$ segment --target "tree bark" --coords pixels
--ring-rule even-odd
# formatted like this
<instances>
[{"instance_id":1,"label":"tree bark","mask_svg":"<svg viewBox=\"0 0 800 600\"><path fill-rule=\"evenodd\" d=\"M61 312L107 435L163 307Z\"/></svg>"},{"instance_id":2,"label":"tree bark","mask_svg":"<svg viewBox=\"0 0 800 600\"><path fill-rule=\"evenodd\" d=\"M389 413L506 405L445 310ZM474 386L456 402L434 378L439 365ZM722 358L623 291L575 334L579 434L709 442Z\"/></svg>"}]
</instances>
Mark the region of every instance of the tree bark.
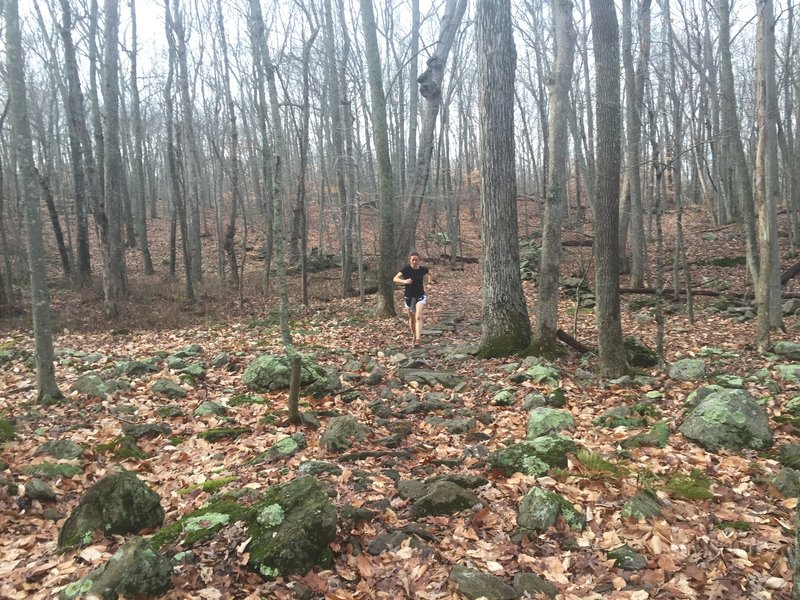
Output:
<instances>
[{"instance_id":1,"label":"tree bark","mask_svg":"<svg viewBox=\"0 0 800 600\"><path fill-rule=\"evenodd\" d=\"M480 185L482 214L481 229L483 240L482 269L482 327L480 355L486 357L511 355L528 347L531 340L531 328L519 272L519 248L517 228L514 122L514 88L516 57L509 0L479 0L476 12L480 141Z\"/></svg>"},{"instance_id":2,"label":"tree bark","mask_svg":"<svg viewBox=\"0 0 800 600\"><path fill-rule=\"evenodd\" d=\"M54 355L49 293L47 285L47 267L40 212L38 186L33 150L31 130L28 116L24 58L17 0L7 0L5 7L6 44L7 60L6 66L13 135L17 149L23 200L27 250L29 266L37 383L37 402L52 403L63 397L55 380Z\"/></svg>"},{"instance_id":3,"label":"tree bark","mask_svg":"<svg viewBox=\"0 0 800 600\"><path fill-rule=\"evenodd\" d=\"M537 349L546 355L555 350L558 316L558 303L561 254L561 223L563 208L568 202L567 187L569 136L569 92L572 82L576 35L572 19L573 4L571 0L554 0L553 13L556 52L549 97L550 111L548 127L548 142L550 159L544 208L540 274L539 279L539 296L535 334Z\"/></svg>"},{"instance_id":4,"label":"tree bark","mask_svg":"<svg viewBox=\"0 0 800 600\"><path fill-rule=\"evenodd\" d=\"M620 65L618 23L613 0L590 0L592 19L597 90L596 95L597 148L596 155L595 259L596 317L598 337L599 369L602 375L609 377L619 377L627 368L622 333L618 282L619 274L619 214L618 210L619 192L619 177L621 162L620 135L621 112L620 101Z\"/></svg>"},{"instance_id":5,"label":"tree bark","mask_svg":"<svg viewBox=\"0 0 800 600\"><path fill-rule=\"evenodd\" d=\"M379 295L375 313L379 316L392 316L396 314L394 304L392 278L397 269L394 251L394 223L395 213L394 190L386 111L386 99L382 79L380 58L372 0L360 0L361 15L366 44L365 51L372 104L373 137L377 157L379 184L380 238L380 251L378 281Z\"/></svg>"}]
</instances>

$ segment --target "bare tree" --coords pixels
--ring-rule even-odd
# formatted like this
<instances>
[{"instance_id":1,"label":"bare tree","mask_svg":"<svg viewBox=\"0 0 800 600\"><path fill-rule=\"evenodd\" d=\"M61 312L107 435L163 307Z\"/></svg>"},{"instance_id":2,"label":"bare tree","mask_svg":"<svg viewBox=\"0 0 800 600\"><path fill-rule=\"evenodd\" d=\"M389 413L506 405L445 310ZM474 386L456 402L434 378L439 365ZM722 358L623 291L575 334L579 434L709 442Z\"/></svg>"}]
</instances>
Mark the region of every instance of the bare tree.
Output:
<instances>
[{"instance_id":1,"label":"bare tree","mask_svg":"<svg viewBox=\"0 0 800 600\"><path fill-rule=\"evenodd\" d=\"M510 0L479 0L476 15L480 137L480 179L482 215L481 228L483 243L481 355L485 357L510 355L527 348L531 340L531 329L519 271L519 246L517 228L514 122L514 88L516 57L511 18Z\"/></svg>"},{"instance_id":2,"label":"bare tree","mask_svg":"<svg viewBox=\"0 0 800 600\"><path fill-rule=\"evenodd\" d=\"M386 98L382 80L381 65L372 0L360 0L361 15L366 44L365 50L371 99L372 131L377 158L379 183L380 237L380 250L378 280L379 295L375 313L380 316L392 316L396 314L394 305L392 277L397 268L394 252L394 228L395 210L393 178L389 142L389 132L386 111Z\"/></svg>"},{"instance_id":3,"label":"bare tree","mask_svg":"<svg viewBox=\"0 0 800 600\"><path fill-rule=\"evenodd\" d=\"M550 110L548 128L548 141L550 158L544 209L540 275L539 280L539 296L535 335L538 351L551 354L555 348L558 316L558 299L561 253L561 219L567 200L567 180L568 170L564 167L568 162L569 113L570 109L569 94L573 73L573 64L576 42L576 33L572 19L573 6L571 0L556 0L553 4L553 16L555 36L555 62L550 86L549 97Z\"/></svg>"},{"instance_id":4,"label":"bare tree","mask_svg":"<svg viewBox=\"0 0 800 600\"><path fill-rule=\"evenodd\" d=\"M5 5L6 47L8 61L6 65L13 136L18 150L21 191L23 200L30 279L37 382L37 402L52 403L63 397L55 380L54 356L49 293L47 285L47 268L40 212L38 184L34 160L30 123L28 117L24 59L19 22L18 0L7 0Z\"/></svg>"},{"instance_id":5,"label":"bare tree","mask_svg":"<svg viewBox=\"0 0 800 600\"><path fill-rule=\"evenodd\" d=\"M613 0L590 0L592 20L596 79L596 112L597 136L596 159L595 239L594 248L595 258L596 318L600 371L604 376L614 377L621 376L626 368L626 363L620 315L618 234L619 230L619 176L621 163L620 130L621 125L619 28Z\"/></svg>"},{"instance_id":6,"label":"bare tree","mask_svg":"<svg viewBox=\"0 0 800 600\"><path fill-rule=\"evenodd\" d=\"M780 272L780 260L777 236L777 211L779 188L778 179L777 116L777 98L775 76L775 25L772 0L757 0L757 110L758 134L755 170L755 193L758 221L759 277L756 286L757 326L757 344L762 352L769 349L771 330L782 328Z\"/></svg>"}]
</instances>

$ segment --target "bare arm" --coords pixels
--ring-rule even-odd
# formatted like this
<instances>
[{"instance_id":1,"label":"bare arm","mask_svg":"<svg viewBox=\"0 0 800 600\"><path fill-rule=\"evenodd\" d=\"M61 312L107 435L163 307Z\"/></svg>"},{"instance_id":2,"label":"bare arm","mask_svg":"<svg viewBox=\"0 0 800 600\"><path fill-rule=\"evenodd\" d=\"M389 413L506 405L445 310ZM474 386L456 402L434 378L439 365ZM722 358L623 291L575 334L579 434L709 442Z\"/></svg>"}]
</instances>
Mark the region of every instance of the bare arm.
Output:
<instances>
[{"instance_id":1,"label":"bare arm","mask_svg":"<svg viewBox=\"0 0 800 600\"><path fill-rule=\"evenodd\" d=\"M412 281L410 278L408 279L403 278L402 272L399 272L394 276L393 281L394 283L404 285L410 284Z\"/></svg>"}]
</instances>

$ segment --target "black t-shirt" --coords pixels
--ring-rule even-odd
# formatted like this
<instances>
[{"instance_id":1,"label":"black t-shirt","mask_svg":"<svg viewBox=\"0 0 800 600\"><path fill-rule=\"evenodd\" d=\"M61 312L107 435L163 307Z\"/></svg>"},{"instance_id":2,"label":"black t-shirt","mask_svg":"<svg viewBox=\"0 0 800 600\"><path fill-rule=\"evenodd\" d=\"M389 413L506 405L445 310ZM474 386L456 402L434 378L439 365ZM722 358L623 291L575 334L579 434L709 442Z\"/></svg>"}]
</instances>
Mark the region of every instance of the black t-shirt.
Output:
<instances>
[{"instance_id":1,"label":"black t-shirt","mask_svg":"<svg viewBox=\"0 0 800 600\"><path fill-rule=\"evenodd\" d=\"M429 271L428 267L422 266L415 269L409 265L405 265L401 271L401 273L404 279L412 279L412 284L406 284L404 290L404 296L410 298L420 298L425 295L423 284L424 277Z\"/></svg>"}]
</instances>

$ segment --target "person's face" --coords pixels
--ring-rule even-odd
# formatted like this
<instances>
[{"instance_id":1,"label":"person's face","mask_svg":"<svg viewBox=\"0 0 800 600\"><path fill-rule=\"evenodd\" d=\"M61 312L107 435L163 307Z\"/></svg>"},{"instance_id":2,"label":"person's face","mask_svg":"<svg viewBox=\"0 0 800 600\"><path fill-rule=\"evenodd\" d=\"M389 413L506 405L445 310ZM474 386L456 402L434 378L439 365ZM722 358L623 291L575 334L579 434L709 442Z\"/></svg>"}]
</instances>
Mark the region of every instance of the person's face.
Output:
<instances>
[{"instance_id":1,"label":"person's face","mask_svg":"<svg viewBox=\"0 0 800 600\"><path fill-rule=\"evenodd\" d=\"M420 263L420 257L416 256L411 256L409 260L410 265L414 268L418 267Z\"/></svg>"}]
</instances>

